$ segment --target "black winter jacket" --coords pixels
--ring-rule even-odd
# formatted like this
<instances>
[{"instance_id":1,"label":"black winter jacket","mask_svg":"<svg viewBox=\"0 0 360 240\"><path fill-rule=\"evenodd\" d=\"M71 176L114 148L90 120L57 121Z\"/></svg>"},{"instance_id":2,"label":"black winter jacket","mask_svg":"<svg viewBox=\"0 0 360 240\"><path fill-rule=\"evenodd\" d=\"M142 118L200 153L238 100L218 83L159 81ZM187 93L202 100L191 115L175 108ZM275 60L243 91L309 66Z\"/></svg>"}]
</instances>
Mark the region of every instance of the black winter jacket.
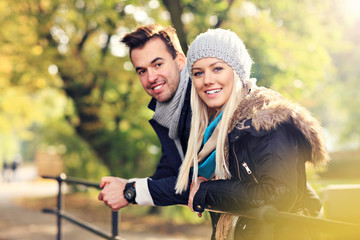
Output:
<instances>
[{"instance_id":1,"label":"black winter jacket","mask_svg":"<svg viewBox=\"0 0 360 240\"><path fill-rule=\"evenodd\" d=\"M260 207L266 205L273 205L279 210L287 212L309 215L306 202L307 197L306 183L305 162L316 164L327 161L328 157L321 131L320 125L307 111L299 106L288 101L275 92L264 88L258 88L243 100L235 112L228 131L228 136L226 149L228 154L224 161L227 165L231 175L230 179L203 182L194 198L194 210L201 212L206 208L234 213L238 210ZM259 229L254 220L239 218L235 232L235 239L255 239ZM211 213L213 222L213 229L215 233L219 218L219 214Z\"/></svg>"}]
</instances>

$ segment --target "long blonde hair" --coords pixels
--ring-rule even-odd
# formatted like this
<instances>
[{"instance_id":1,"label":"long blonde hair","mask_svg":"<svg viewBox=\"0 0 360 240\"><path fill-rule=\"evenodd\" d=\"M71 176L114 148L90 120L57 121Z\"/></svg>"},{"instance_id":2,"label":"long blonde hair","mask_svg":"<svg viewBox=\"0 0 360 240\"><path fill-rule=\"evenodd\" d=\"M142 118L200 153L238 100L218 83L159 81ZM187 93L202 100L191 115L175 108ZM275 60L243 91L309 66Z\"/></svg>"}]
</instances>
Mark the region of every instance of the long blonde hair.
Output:
<instances>
[{"instance_id":1,"label":"long blonde hair","mask_svg":"<svg viewBox=\"0 0 360 240\"><path fill-rule=\"evenodd\" d=\"M191 127L187 150L184 160L179 170L179 174L175 188L177 193L181 193L187 189L189 182L189 176L191 167L193 166L193 172L192 181L196 182L198 173L198 152L200 149L205 130L209 123L209 109L197 93L192 81L191 96L191 102L192 114ZM234 112L241 101L247 94L254 84L250 79L244 81L240 80L238 75L234 70L234 78L233 76L234 83L231 95L227 103L222 107L223 113L222 119L219 123L219 133L216 145L216 160L215 177L222 179L230 178L230 172L226 163L225 162L225 154L224 150L229 122Z\"/></svg>"}]
</instances>

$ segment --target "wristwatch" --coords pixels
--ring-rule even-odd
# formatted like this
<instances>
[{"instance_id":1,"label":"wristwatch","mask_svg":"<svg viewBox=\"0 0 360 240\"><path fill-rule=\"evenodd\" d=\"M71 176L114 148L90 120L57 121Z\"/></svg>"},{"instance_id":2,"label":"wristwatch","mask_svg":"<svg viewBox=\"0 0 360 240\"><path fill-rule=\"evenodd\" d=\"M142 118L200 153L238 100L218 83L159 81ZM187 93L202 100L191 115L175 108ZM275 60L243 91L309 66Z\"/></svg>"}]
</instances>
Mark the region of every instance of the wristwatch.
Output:
<instances>
[{"instance_id":1,"label":"wristwatch","mask_svg":"<svg viewBox=\"0 0 360 240\"><path fill-rule=\"evenodd\" d=\"M124 197L129 203L136 204L135 200L136 196L136 190L134 186L134 182L129 182L131 183L127 183L125 186L123 194L124 194Z\"/></svg>"}]
</instances>

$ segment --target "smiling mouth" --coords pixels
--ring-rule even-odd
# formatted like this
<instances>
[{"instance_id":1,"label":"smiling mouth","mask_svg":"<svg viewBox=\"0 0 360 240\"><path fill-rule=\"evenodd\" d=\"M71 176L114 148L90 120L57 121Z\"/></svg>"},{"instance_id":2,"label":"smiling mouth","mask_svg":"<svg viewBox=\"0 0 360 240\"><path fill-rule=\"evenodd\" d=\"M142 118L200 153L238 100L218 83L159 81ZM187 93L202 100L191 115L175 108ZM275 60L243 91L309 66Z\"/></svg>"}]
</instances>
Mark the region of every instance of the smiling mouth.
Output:
<instances>
[{"instance_id":1,"label":"smiling mouth","mask_svg":"<svg viewBox=\"0 0 360 240\"><path fill-rule=\"evenodd\" d=\"M157 90L161 88L164 84L165 83L161 84L160 84L152 88L153 90Z\"/></svg>"},{"instance_id":2,"label":"smiling mouth","mask_svg":"<svg viewBox=\"0 0 360 240\"><path fill-rule=\"evenodd\" d=\"M209 95L214 94L215 94L221 91L221 89L217 89L213 90L205 91L206 94L211 94Z\"/></svg>"}]
</instances>

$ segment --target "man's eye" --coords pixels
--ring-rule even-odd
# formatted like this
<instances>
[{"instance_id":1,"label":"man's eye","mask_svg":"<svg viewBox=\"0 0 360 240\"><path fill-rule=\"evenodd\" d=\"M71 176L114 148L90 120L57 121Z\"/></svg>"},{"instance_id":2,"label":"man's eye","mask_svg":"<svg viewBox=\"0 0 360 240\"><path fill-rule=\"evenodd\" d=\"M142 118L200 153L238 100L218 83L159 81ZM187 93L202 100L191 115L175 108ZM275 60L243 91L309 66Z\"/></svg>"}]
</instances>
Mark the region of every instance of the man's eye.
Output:
<instances>
[{"instance_id":1,"label":"man's eye","mask_svg":"<svg viewBox=\"0 0 360 240\"><path fill-rule=\"evenodd\" d=\"M161 63L156 63L155 66L157 67L159 67L163 64Z\"/></svg>"},{"instance_id":2,"label":"man's eye","mask_svg":"<svg viewBox=\"0 0 360 240\"><path fill-rule=\"evenodd\" d=\"M138 75L141 75L145 73L145 70L140 70L139 72L138 70Z\"/></svg>"}]
</instances>

